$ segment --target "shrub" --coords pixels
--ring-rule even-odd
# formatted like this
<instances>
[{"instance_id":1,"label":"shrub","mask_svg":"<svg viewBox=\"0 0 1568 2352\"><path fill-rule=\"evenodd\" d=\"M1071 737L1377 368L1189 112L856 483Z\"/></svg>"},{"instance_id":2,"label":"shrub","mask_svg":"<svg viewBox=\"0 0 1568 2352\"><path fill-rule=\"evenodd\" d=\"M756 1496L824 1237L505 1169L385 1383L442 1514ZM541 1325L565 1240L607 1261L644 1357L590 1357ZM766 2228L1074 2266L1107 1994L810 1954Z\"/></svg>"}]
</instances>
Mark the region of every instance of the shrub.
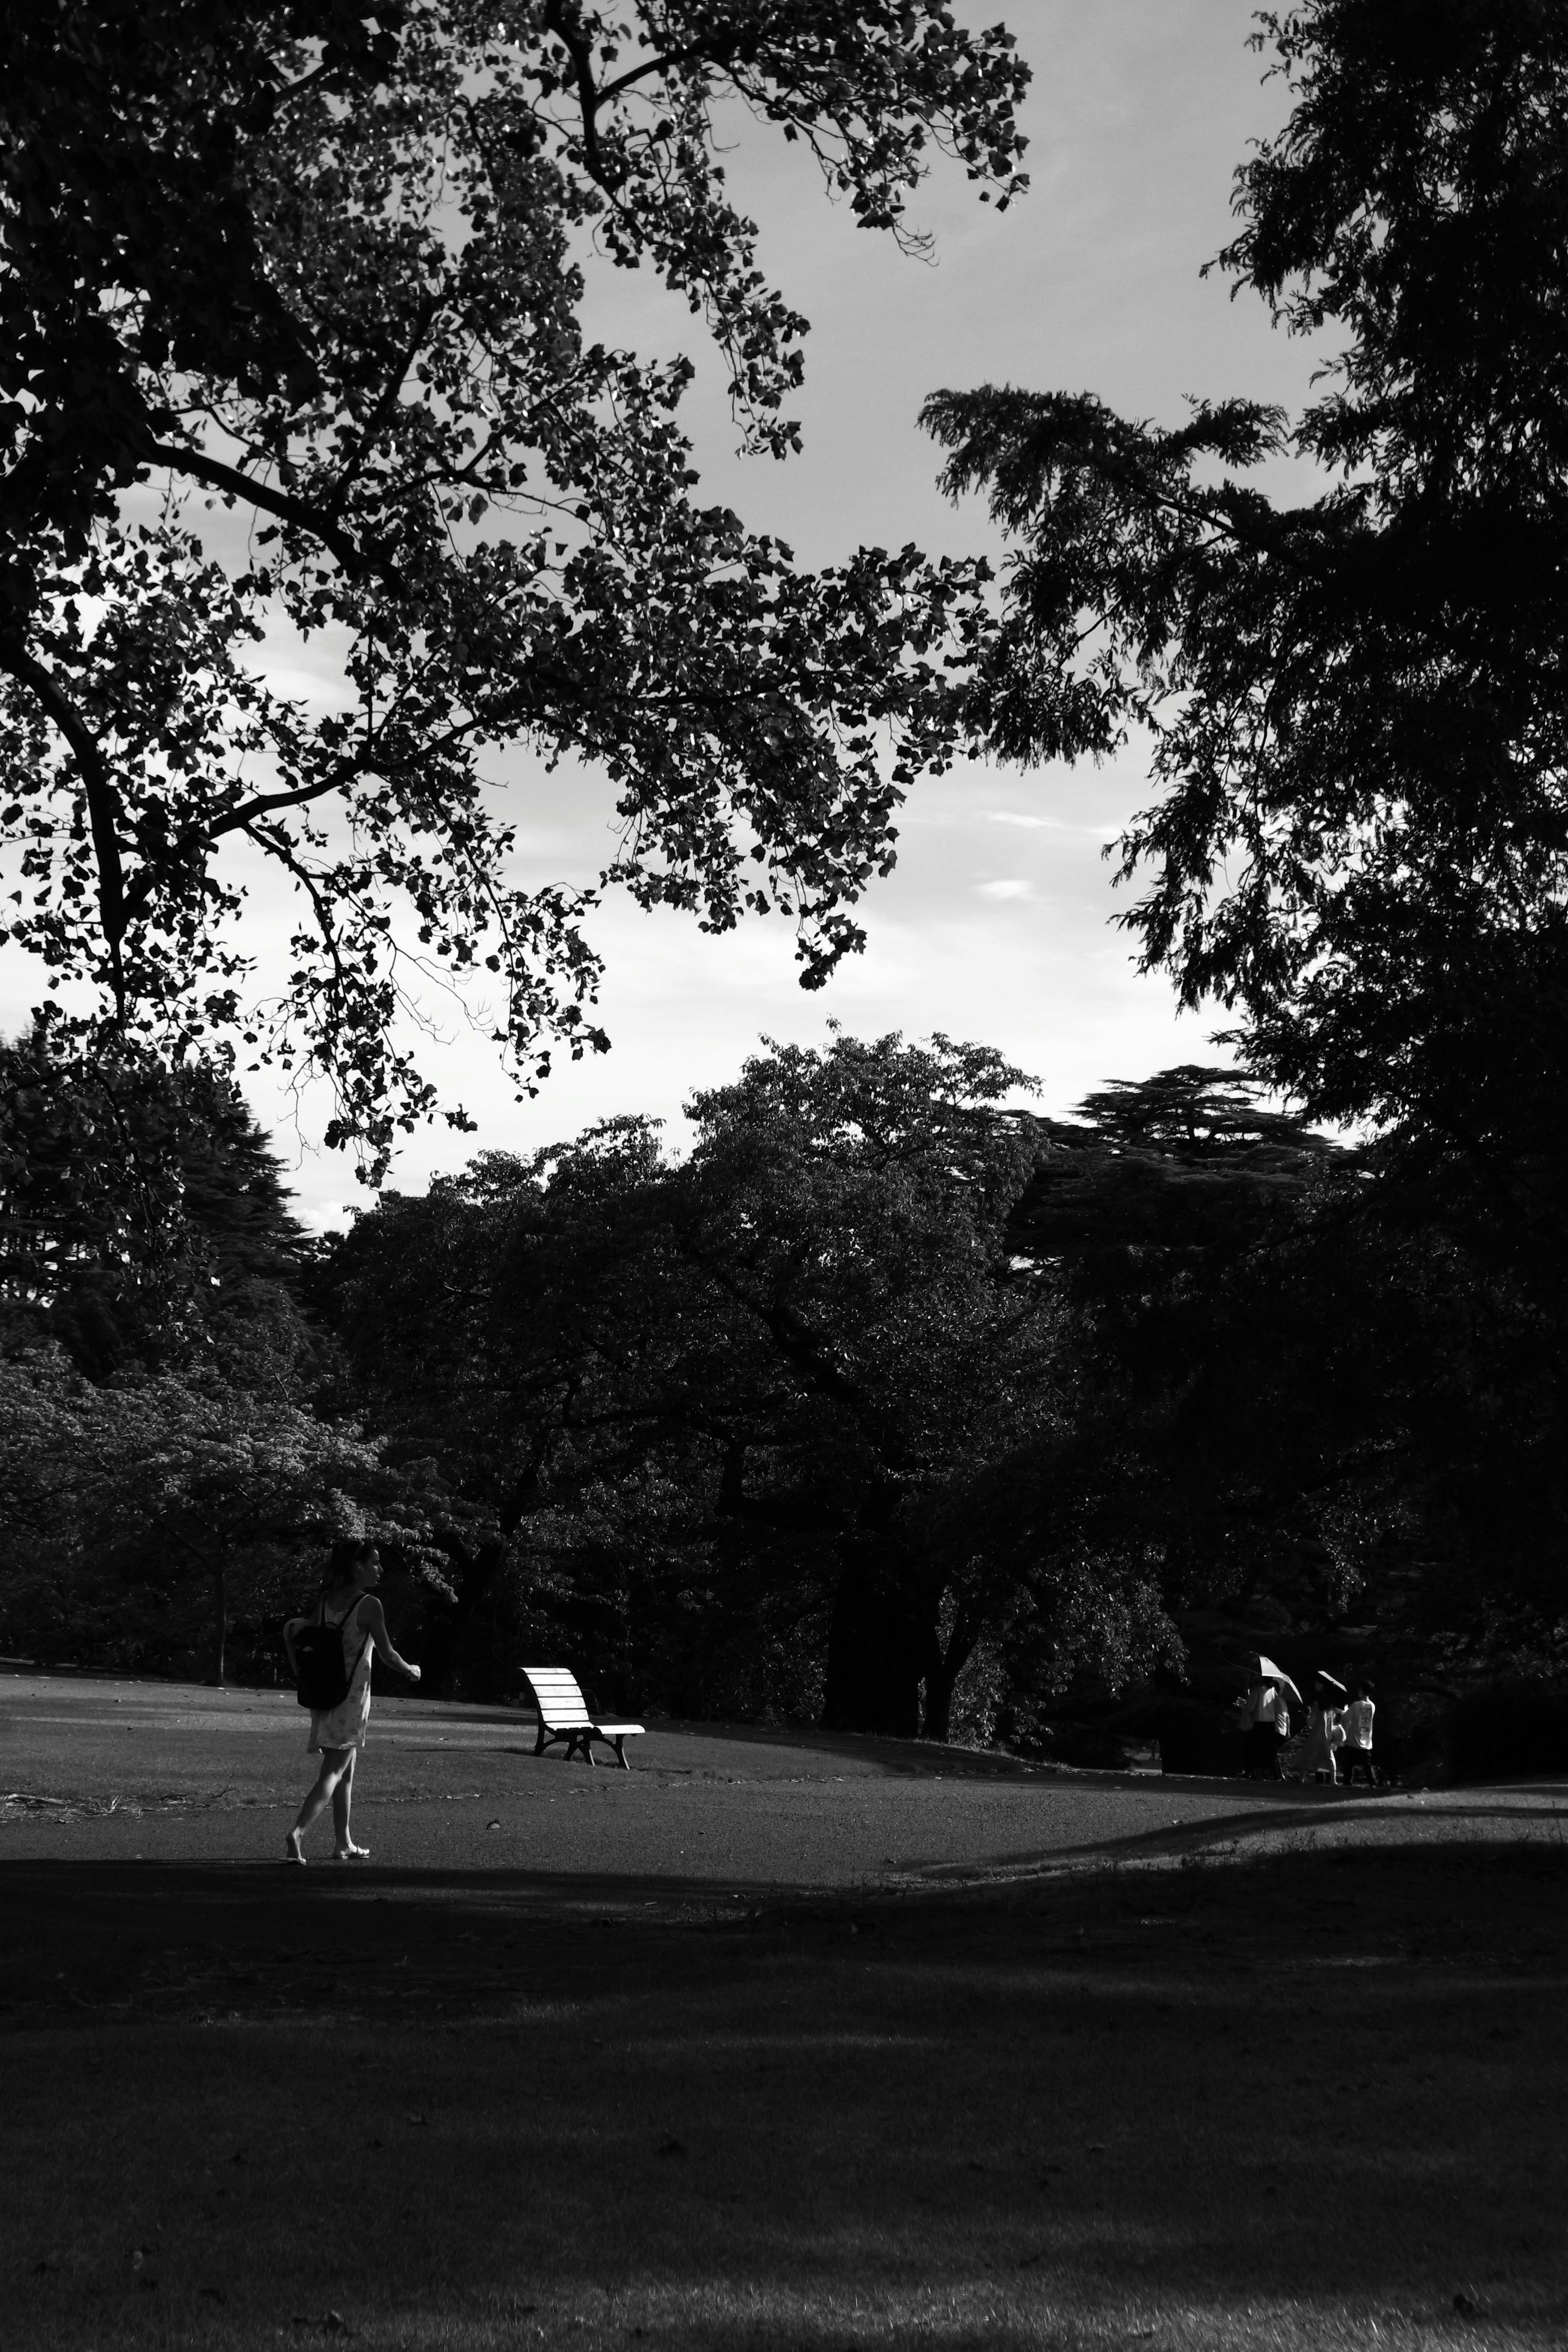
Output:
<instances>
[{"instance_id":1,"label":"shrub","mask_svg":"<svg viewBox=\"0 0 1568 2352\"><path fill-rule=\"evenodd\" d=\"M1484 1780L1562 1772L1568 1768L1568 1688L1531 1676L1515 1676L1479 1687L1457 1703L1448 1718L1447 1742L1449 1770L1458 1780Z\"/></svg>"}]
</instances>

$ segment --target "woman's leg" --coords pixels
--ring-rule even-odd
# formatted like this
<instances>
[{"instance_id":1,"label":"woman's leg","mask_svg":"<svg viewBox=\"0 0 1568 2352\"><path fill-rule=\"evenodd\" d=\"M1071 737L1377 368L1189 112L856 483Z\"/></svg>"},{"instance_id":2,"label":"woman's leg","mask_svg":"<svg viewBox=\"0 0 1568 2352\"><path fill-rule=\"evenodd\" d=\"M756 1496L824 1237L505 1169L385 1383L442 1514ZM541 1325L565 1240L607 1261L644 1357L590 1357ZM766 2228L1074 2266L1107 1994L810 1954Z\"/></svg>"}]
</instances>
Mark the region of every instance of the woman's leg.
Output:
<instances>
[{"instance_id":1,"label":"woman's leg","mask_svg":"<svg viewBox=\"0 0 1568 2352\"><path fill-rule=\"evenodd\" d=\"M333 1799L346 1768L351 1763L353 1749L323 1749L320 1769L316 1782L303 1802L295 1824L285 1840L287 1858L298 1863L305 1861L301 1847L302 1836Z\"/></svg>"},{"instance_id":2,"label":"woman's leg","mask_svg":"<svg viewBox=\"0 0 1568 2352\"><path fill-rule=\"evenodd\" d=\"M353 1844L350 1827L354 1774L358 1748L350 1748L347 1753L346 1767L333 1792L333 1813L336 1834L335 1855L338 1859L368 1858L368 1849Z\"/></svg>"}]
</instances>

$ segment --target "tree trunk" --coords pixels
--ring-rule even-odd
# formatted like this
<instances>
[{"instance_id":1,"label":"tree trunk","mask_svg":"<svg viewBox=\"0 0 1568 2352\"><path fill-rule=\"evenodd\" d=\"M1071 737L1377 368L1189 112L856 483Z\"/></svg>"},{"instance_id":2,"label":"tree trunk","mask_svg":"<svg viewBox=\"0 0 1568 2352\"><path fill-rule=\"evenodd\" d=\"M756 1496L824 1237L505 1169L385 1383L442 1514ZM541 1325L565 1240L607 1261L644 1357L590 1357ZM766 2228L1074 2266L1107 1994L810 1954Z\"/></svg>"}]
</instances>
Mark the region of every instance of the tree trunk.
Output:
<instances>
[{"instance_id":1,"label":"tree trunk","mask_svg":"<svg viewBox=\"0 0 1568 2352\"><path fill-rule=\"evenodd\" d=\"M929 1666L924 1678L925 1699L922 1737L946 1744L951 1735L951 1716L953 1694L962 1661L953 1665L939 1658Z\"/></svg>"},{"instance_id":2,"label":"tree trunk","mask_svg":"<svg viewBox=\"0 0 1568 2352\"><path fill-rule=\"evenodd\" d=\"M540 1479L553 1433L547 1430L536 1442L532 1459L526 1465L499 1516L499 1536L482 1540L475 1551L451 1528L435 1531L435 1540L456 1571L457 1603L451 1618L427 1639L423 1678L433 1696L444 1697L474 1618L505 1570L510 1540L523 1522L541 1503Z\"/></svg>"},{"instance_id":3,"label":"tree trunk","mask_svg":"<svg viewBox=\"0 0 1568 2352\"><path fill-rule=\"evenodd\" d=\"M982 1620L958 1608L945 1651L933 1627L927 1661L924 1673L925 1704L922 1737L946 1743L951 1737L952 1703L957 1679L973 1654L982 1629Z\"/></svg>"},{"instance_id":4,"label":"tree trunk","mask_svg":"<svg viewBox=\"0 0 1568 2352\"><path fill-rule=\"evenodd\" d=\"M488 1539L471 1551L458 1538L447 1538L442 1547L457 1573L457 1598L455 1609L444 1625L432 1628L426 1643L424 1684L433 1696L444 1697L467 1633L481 1604L496 1584L505 1564L507 1548L503 1540Z\"/></svg>"},{"instance_id":5,"label":"tree trunk","mask_svg":"<svg viewBox=\"0 0 1568 2352\"><path fill-rule=\"evenodd\" d=\"M213 1568L214 1633L211 1670L205 1680L210 1686L222 1687L224 1684L227 1623L227 1599L225 1569L221 1559Z\"/></svg>"},{"instance_id":6,"label":"tree trunk","mask_svg":"<svg viewBox=\"0 0 1568 2352\"><path fill-rule=\"evenodd\" d=\"M921 1627L915 1597L896 1572L899 1562L879 1548L856 1553L846 1564L835 1597L828 1645L823 1714L823 1727L915 1738L920 1732L919 1687L932 1638L930 1629Z\"/></svg>"}]
</instances>

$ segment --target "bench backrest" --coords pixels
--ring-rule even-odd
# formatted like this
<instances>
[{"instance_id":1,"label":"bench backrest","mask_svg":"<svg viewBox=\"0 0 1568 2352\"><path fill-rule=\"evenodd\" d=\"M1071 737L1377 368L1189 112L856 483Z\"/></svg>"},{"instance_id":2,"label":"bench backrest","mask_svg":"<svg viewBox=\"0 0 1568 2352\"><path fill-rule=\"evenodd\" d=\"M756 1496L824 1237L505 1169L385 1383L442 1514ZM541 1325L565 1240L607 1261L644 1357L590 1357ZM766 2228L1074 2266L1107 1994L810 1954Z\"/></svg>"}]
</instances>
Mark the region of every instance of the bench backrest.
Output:
<instances>
[{"instance_id":1,"label":"bench backrest","mask_svg":"<svg viewBox=\"0 0 1568 2352\"><path fill-rule=\"evenodd\" d=\"M571 1728L590 1724L591 1720L580 1692L571 1674L561 1667L523 1667L523 1672L534 1693L541 1721L549 1727Z\"/></svg>"}]
</instances>

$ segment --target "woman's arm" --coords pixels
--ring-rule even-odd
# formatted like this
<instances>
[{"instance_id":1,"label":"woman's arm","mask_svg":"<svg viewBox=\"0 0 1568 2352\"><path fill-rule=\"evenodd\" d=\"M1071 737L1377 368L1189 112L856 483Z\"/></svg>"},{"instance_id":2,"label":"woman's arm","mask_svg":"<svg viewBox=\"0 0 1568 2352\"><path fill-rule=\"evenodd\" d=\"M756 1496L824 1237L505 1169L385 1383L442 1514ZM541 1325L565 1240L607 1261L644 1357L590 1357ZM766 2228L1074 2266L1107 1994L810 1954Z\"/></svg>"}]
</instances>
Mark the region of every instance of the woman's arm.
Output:
<instances>
[{"instance_id":1,"label":"woman's arm","mask_svg":"<svg viewBox=\"0 0 1568 2352\"><path fill-rule=\"evenodd\" d=\"M297 1681L299 1675L294 1643L295 1633L308 1621L306 1617L297 1616L286 1622L282 1631L282 1639L291 1673Z\"/></svg>"},{"instance_id":2,"label":"woman's arm","mask_svg":"<svg viewBox=\"0 0 1568 2352\"><path fill-rule=\"evenodd\" d=\"M383 1611L380 1601L371 1597L364 1602L361 1622L375 1650L392 1668L417 1683L422 1678L419 1666L404 1660L392 1646L385 1622Z\"/></svg>"}]
</instances>

